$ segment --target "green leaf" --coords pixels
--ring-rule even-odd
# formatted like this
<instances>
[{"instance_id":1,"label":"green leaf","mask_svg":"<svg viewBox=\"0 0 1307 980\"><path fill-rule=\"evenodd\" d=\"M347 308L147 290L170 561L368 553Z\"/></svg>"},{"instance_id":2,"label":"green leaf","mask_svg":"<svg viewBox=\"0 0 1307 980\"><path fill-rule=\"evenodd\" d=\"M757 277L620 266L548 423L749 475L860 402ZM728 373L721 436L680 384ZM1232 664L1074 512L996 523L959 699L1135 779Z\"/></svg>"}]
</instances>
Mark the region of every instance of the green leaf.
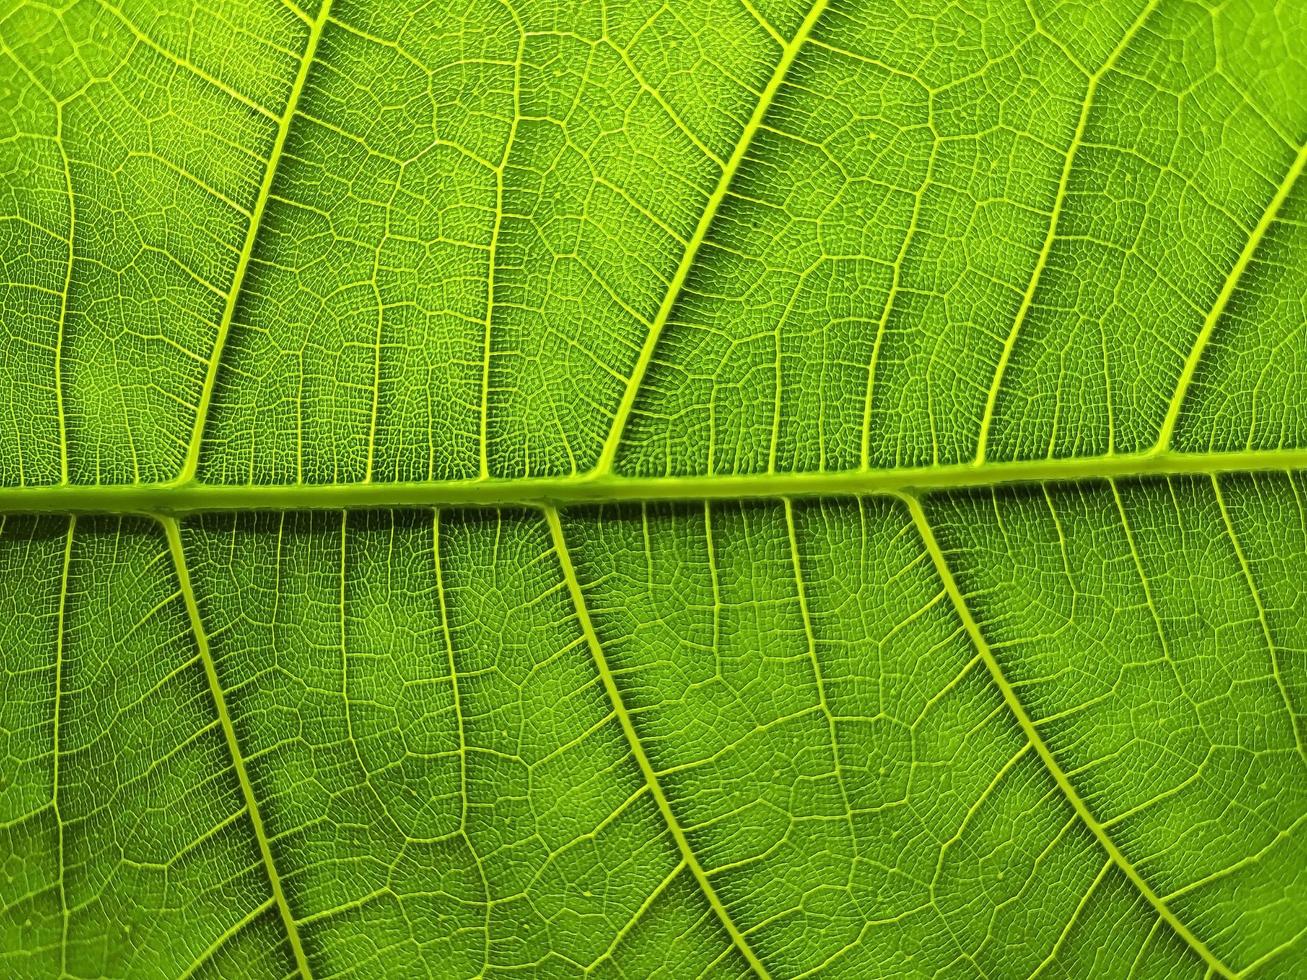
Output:
<instances>
[{"instance_id":1,"label":"green leaf","mask_svg":"<svg viewBox=\"0 0 1307 980\"><path fill-rule=\"evenodd\" d=\"M1050 0L320 0L19 0L0 6L0 954L5 977L744 977L1302 977L1307 969L1307 164L1307 5L1286 0L1054 2Z\"/></svg>"}]
</instances>

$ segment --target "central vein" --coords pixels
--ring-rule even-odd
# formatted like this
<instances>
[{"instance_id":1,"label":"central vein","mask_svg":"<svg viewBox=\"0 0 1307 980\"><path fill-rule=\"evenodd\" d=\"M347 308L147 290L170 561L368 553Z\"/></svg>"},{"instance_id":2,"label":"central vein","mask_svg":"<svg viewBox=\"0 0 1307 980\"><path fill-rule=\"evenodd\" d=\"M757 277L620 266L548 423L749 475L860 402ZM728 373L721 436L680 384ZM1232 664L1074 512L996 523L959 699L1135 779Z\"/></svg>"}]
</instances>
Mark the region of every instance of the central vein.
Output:
<instances>
[{"instance_id":1,"label":"central vein","mask_svg":"<svg viewBox=\"0 0 1307 980\"><path fill-rule=\"evenodd\" d=\"M0 487L0 513L179 514L212 511L276 511L365 508L558 506L634 502L770 499L800 497L894 494L909 491L942 491L1011 485L1157 477L1210 476L1237 473L1282 472L1307 468L1307 448L1197 454L1167 453L1121 454L1076 458L857 470L629 477L610 473L512 479L507 478L383 483L250 485L210 484L199 481L147 484Z\"/></svg>"}]
</instances>

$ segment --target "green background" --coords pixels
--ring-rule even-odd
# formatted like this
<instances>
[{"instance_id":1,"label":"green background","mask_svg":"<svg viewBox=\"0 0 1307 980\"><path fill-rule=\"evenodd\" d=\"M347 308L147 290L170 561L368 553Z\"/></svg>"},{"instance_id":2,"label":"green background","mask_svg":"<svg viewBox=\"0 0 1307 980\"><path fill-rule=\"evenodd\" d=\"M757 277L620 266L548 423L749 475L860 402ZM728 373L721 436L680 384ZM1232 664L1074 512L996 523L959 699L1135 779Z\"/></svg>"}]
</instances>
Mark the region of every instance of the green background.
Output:
<instances>
[{"instance_id":1,"label":"green background","mask_svg":"<svg viewBox=\"0 0 1307 980\"><path fill-rule=\"evenodd\" d=\"M1307 963L1307 188L1307 6L1291 0L816 0L337 0L301 7L288 0L0 0L0 974L17 977L338 976L1301 978Z\"/></svg>"}]
</instances>

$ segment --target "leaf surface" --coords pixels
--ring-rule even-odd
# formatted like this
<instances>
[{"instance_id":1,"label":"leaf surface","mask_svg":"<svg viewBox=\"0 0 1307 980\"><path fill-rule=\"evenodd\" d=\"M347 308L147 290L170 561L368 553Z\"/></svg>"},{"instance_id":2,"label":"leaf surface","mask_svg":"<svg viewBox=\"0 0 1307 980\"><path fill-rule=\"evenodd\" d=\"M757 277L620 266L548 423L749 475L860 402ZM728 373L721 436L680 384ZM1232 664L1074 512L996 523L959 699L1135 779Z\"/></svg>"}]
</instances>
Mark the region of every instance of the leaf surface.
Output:
<instances>
[{"instance_id":1,"label":"leaf surface","mask_svg":"<svg viewBox=\"0 0 1307 980\"><path fill-rule=\"evenodd\" d=\"M0 970L9 976L1295 977L1307 970L1307 101L1307 7L1292 3L799 0L378 2L26 0L0 8L0 934Z\"/></svg>"}]
</instances>

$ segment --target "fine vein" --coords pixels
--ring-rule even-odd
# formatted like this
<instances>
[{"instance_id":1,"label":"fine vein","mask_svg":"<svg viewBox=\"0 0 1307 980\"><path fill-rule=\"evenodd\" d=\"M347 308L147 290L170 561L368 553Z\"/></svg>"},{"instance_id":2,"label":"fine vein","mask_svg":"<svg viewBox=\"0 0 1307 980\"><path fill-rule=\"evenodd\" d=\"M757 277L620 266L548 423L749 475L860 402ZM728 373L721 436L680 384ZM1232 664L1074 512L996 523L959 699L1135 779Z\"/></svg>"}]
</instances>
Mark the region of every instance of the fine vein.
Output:
<instances>
[{"instance_id":1,"label":"fine vein","mask_svg":"<svg viewBox=\"0 0 1307 980\"><path fill-rule=\"evenodd\" d=\"M794 37L784 48L775 68L719 177L717 184L707 202L692 236L686 245L679 263L648 332L634 368L627 381L623 395L596 467L597 472L606 473L610 471L636 398L652 361L659 337L667 323L714 220L746 155L793 63L828 4L829 0L816 0Z\"/></svg>"},{"instance_id":2,"label":"fine vein","mask_svg":"<svg viewBox=\"0 0 1307 980\"><path fill-rule=\"evenodd\" d=\"M1273 677L1293 733L1299 757L1307 762L1307 749L1304 745L1301 723L1293 705L1281 666L1278 649L1270 627L1265 604L1253 575L1252 569L1237 532L1219 480L1213 474L1211 481L1215 499L1228 537L1232 545L1251 599L1257 611L1260 628L1268 650Z\"/></svg>"},{"instance_id":3,"label":"fine vein","mask_svg":"<svg viewBox=\"0 0 1307 980\"><path fill-rule=\"evenodd\" d=\"M203 434L215 390L220 363L252 257L258 234L270 197L275 176L284 151L291 125L330 10L332 0L323 0L318 15L311 25L303 56L284 110L277 123L277 131L229 291L208 364L190 438L179 477L182 481L192 478L197 471Z\"/></svg>"},{"instance_id":4,"label":"fine vein","mask_svg":"<svg viewBox=\"0 0 1307 980\"><path fill-rule=\"evenodd\" d=\"M1008 707L1028 741L1034 748L1063 795L1109 857L1179 938L1189 946L1215 974L1233 980L1237 974L1217 957L1176 915L1141 875L1117 845L1080 795L1044 740L1021 702L974 618L948 564L918 499L910 494L900 494L900 498L906 506L954 609Z\"/></svg>"},{"instance_id":5,"label":"fine vein","mask_svg":"<svg viewBox=\"0 0 1307 980\"><path fill-rule=\"evenodd\" d=\"M166 535L180 589L220 723L262 858L273 896L283 922L299 973L306 980L311 980L312 976L296 923L286 899L254 792L237 739L200 614L196 597L191 581L177 521L169 517L160 517L159 521Z\"/></svg>"},{"instance_id":6,"label":"fine vein","mask_svg":"<svg viewBox=\"0 0 1307 980\"><path fill-rule=\"evenodd\" d=\"M681 854L709 904L734 944L757 975L765 980L769 975L717 894L705 870L690 845L683 828L672 810L649 758L635 729L593 625L562 529L557 510L547 506L544 511L560 566L582 631L599 673L605 690L634 757L655 800L661 815Z\"/></svg>"}]
</instances>

